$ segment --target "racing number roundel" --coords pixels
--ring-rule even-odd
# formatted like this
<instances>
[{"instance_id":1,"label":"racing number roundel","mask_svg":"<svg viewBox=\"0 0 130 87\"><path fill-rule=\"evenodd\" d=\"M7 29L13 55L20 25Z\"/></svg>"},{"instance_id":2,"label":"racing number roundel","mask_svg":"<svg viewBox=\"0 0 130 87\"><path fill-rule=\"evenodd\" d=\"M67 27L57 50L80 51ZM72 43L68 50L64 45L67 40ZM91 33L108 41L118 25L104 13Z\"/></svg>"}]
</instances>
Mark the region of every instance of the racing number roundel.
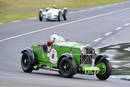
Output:
<instances>
[{"instance_id":1,"label":"racing number roundel","mask_svg":"<svg viewBox=\"0 0 130 87\"><path fill-rule=\"evenodd\" d=\"M50 54L50 62L56 64L57 62L57 51L55 49L51 49Z\"/></svg>"}]
</instances>

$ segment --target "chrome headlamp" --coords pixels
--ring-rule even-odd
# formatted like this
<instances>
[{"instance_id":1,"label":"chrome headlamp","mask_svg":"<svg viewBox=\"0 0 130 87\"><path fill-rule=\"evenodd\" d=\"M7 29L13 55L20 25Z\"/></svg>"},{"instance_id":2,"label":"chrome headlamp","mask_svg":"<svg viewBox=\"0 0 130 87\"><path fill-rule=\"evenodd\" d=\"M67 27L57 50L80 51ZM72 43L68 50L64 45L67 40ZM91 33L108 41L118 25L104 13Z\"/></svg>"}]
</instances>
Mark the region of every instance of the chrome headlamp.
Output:
<instances>
[{"instance_id":1,"label":"chrome headlamp","mask_svg":"<svg viewBox=\"0 0 130 87\"><path fill-rule=\"evenodd\" d=\"M98 54L100 53L100 48L95 48L95 53Z\"/></svg>"}]
</instances>

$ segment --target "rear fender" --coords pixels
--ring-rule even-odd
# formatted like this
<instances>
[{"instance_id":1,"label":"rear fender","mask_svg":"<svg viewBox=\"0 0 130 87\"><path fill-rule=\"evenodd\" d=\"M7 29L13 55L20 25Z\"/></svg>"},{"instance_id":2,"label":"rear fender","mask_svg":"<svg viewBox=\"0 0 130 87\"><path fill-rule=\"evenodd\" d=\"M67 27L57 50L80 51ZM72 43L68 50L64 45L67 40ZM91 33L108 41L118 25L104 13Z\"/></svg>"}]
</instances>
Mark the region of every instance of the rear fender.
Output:
<instances>
[{"instance_id":1,"label":"rear fender","mask_svg":"<svg viewBox=\"0 0 130 87\"><path fill-rule=\"evenodd\" d=\"M33 50L31 48L27 48L25 49L21 52L23 55L24 52L28 52L30 56L31 57L34 64L36 63L35 56Z\"/></svg>"},{"instance_id":2,"label":"rear fender","mask_svg":"<svg viewBox=\"0 0 130 87\"><path fill-rule=\"evenodd\" d=\"M67 14L68 13L68 9L67 8L63 8L63 14Z\"/></svg>"},{"instance_id":3,"label":"rear fender","mask_svg":"<svg viewBox=\"0 0 130 87\"><path fill-rule=\"evenodd\" d=\"M43 12L43 9L38 10L42 12Z\"/></svg>"},{"instance_id":4,"label":"rear fender","mask_svg":"<svg viewBox=\"0 0 130 87\"><path fill-rule=\"evenodd\" d=\"M58 66L59 68L59 64L62 58L66 57L67 58L72 59L72 55L68 53L66 53L62 54L62 55L58 61Z\"/></svg>"}]
</instances>

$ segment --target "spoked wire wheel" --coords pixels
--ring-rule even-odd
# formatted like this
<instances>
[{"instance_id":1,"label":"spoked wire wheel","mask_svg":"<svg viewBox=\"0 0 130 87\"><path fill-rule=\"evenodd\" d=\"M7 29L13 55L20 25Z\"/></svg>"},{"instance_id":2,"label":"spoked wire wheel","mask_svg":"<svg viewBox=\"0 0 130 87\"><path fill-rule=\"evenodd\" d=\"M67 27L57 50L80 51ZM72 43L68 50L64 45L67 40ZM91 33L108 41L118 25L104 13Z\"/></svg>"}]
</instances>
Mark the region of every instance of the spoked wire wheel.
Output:
<instances>
[{"instance_id":1,"label":"spoked wire wheel","mask_svg":"<svg viewBox=\"0 0 130 87\"><path fill-rule=\"evenodd\" d=\"M34 65L33 60L31 56L28 52L24 52L22 55L21 62L22 70L25 72L32 72L33 68L34 70Z\"/></svg>"},{"instance_id":2,"label":"spoked wire wheel","mask_svg":"<svg viewBox=\"0 0 130 87\"><path fill-rule=\"evenodd\" d=\"M112 68L110 62L106 59L105 58L101 60L97 65L99 66L100 70L98 74L96 74L97 78L101 79L99 80L104 80L108 79L111 74Z\"/></svg>"},{"instance_id":3,"label":"spoked wire wheel","mask_svg":"<svg viewBox=\"0 0 130 87\"><path fill-rule=\"evenodd\" d=\"M75 66L73 60L65 57L63 58L62 58L59 64L59 67L60 71L59 72L61 76L65 77L69 77L69 78L73 77L73 76L75 72Z\"/></svg>"}]
</instances>

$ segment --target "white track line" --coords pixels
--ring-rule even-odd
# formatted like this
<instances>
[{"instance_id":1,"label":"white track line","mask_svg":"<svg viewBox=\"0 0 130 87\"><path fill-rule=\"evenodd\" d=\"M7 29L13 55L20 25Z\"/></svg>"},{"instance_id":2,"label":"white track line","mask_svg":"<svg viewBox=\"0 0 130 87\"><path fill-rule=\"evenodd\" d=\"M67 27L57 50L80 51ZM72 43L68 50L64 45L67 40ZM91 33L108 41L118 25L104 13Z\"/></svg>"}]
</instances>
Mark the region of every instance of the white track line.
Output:
<instances>
[{"instance_id":1,"label":"white track line","mask_svg":"<svg viewBox=\"0 0 130 87\"><path fill-rule=\"evenodd\" d=\"M117 4L113 4L113 6L119 5Z\"/></svg>"},{"instance_id":2,"label":"white track line","mask_svg":"<svg viewBox=\"0 0 130 87\"><path fill-rule=\"evenodd\" d=\"M79 10L81 11L77 11L80 12L84 12L88 10Z\"/></svg>"},{"instance_id":3,"label":"white track line","mask_svg":"<svg viewBox=\"0 0 130 87\"><path fill-rule=\"evenodd\" d=\"M122 4L125 4L127 2L122 2Z\"/></svg>"},{"instance_id":4,"label":"white track line","mask_svg":"<svg viewBox=\"0 0 130 87\"><path fill-rule=\"evenodd\" d=\"M94 10L96 8L89 8L89 10Z\"/></svg>"},{"instance_id":5,"label":"white track line","mask_svg":"<svg viewBox=\"0 0 130 87\"><path fill-rule=\"evenodd\" d=\"M28 18L28 20L32 20L37 18L35 17L31 17L33 18Z\"/></svg>"},{"instance_id":6,"label":"white track line","mask_svg":"<svg viewBox=\"0 0 130 87\"><path fill-rule=\"evenodd\" d=\"M106 7L110 7L112 5L106 5Z\"/></svg>"},{"instance_id":7,"label":"white track line","mask_svg":"<svg viewBox=\"0 0 130 87\"><path fill-rule=\"evenodd\" d=\"M120 5L124 3L119 3Z\"/></svg>"},{"instance_id":8,"label":"white track line","mask_svg":"<svg viewBox=\"0 0 130 87\"><path fill-rule=\"evenodd\" d=\"M123 27L118 27L114 30L121 30L122 28Z\"/></svg>"},{"instance_id":9,"label":"white track line","mask_svg":"<svg viewBox=\"0 0 130 87\"><path fill-rule=\"evenodd\" d=\"M69 12L69 14L76 13L73 11L71 12Z\"/></svg>"},{"instance_id":10,"label":"white track line","mask_svg":"<svg viewBox=\"0 0 130 87\"><path fill-rule=\"evenodd\" d=\"M107 6L108 5L104 6L106 9Z\"/></svg>"},{"instance_id":11,"label":"white track line","mask_svg":"<svg viewBox=\"0 0 130 87\"><path fill-rule=\"evenodd\" d=\"M14 23L22 21L20 20L15 20L17 21L11 21Z\"/></svg>"},{"instance_id":12,"label":"white track line","mask_svg":"<svg viewBox=\"0 0 130 87\"><path fill-rule=\"evenodd\" d=\"M2 23L0 23L0 24L4 24Z\"/></svg>"},{"instance_id":13,"label":"white track line","mask_svg":"<svg viewBox=\"0 0 130 87\"><path fill-rule=\"evenodd\" d=\"M112 34L112 32L109 32L104 35L107 36L108 36Z\"/></svg>"},{"instance_id":14,"label":"white track line","mask_svg":"<svg viewBox=\"0 0 130 87\"><path fill-rule=\"evenodd\" d=\"M99 6L101 7L97 7L101 9L102 7L103 9L103 6Z\"/></svg>"},{"instance_id":15,"label":"white track line","mask_svg":"<svg viewBox=\"0 0 130 87\"><path fill-rule=\"evenodd\" d=\"M114 6L115 6L115 4L111 4Z\"/></svg>"},{"instance_id":16,"label":"white track line","mask_svg":"<svg viewBox=\"0 0 130 87\"><path fill-rule=\"evenodd\" d=\"M93 41L96 42L97 42L101 40L103 38L97 38L97 39Z\"/></svg>"},{"instance_id":17,"label":"white track line","mask_svg":"<svg viewBox=\"0 0 130 87\"><path fill-rule=\"evenodd\" d=\"M126 23L128 24L125 24L125 26L129 26L130 24L130 23Z\"/></svg>"},{"instance_id":18,"label":"white track line","mask_svg":"<svg viewBox=\"0 0 130 87\"><path fill-rule=\"evenodd\" d=\"M119 4L114 4L117 5Z\"/></svg>"},{"instance_id":19,"label":"white track line","mask_svg":"<svg viewBox=\"0 0 130 87\"><path fill-rule=\"evenodd\" d=\"M12 39L17 38L23 36L32 34L37 33L43 31L48 30L59 27L71 24L80 22L93 19L100 17L101 17L113 14L124 11L129 10L130 10L130 6L129 8L122 9L114 11L113 11L106 13L94 16L81 19L69 22L57 25L45 28L39 29L37 29L33 31L22 34L10 37L9 38L1 39L0 42L6 41Z\"/></svg>"}]
</instances>

